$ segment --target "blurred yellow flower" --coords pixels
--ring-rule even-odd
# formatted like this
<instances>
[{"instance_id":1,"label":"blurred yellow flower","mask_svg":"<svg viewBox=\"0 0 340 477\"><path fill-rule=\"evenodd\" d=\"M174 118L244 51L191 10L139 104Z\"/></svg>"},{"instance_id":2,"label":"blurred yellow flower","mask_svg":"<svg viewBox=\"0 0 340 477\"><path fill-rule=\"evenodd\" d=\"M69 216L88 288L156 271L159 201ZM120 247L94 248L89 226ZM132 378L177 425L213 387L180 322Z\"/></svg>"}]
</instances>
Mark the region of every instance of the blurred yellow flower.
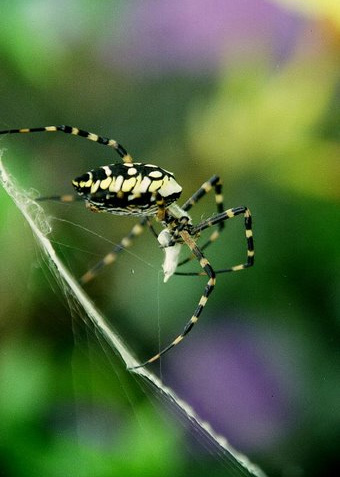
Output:
<instances>
[{"instance_id":1,"label":"blurred yellow flower","mask_svg":"<svg viewBox=\"0 0 340 477\"><path fill-rule=\"evenodd\" d=\"M310 48L309 40L305 36L289 61L279 66L277 70L269 74L263 59L245 68L238 64L223 75L215 96L205 104L196 104L189 119L189 134L194 157L201 158L203 162L213 161L221 174L234 179L252 175L276 187L305 194L331 199L339 196L339 189L336 178L336 169L340 172L339 161L340 146L335 139L323 137L320 130L332 103L339 73L334 52L321 48Z\"/></svg>"},{"instance_id":2,"label":"blurred yellow flower","mask_svg":"<svg viewBox=\"0 0 340 477\"><path fill-rule=\"evenodd\" d=\"M270 0L274 3L277 3L281 5L285 6L296 11L299 11L309 16L327 19L332 21L340 29L340 0Z\"/></svg>"}]
</instances>

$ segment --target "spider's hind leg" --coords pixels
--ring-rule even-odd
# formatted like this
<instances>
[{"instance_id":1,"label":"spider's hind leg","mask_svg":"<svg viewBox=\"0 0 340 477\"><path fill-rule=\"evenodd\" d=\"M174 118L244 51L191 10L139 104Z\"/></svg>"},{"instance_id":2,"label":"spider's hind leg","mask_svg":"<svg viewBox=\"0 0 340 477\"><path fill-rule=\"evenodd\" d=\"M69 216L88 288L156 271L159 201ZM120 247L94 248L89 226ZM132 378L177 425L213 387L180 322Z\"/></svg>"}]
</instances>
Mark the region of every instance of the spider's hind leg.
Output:
<instances>
[{"instance_id":1,"label":"spider's hind leg","mask_svg":"<svg viewBox=\"0 0 340 477\"><path fill-rule=\"evenodd\" d=\"M72 194L63 194L65 195L55 196L40 196L35 199L38 202L47 201L51 201L67 203L84 200L83 199L83 198L79 196Z\"/></svg>"},{"instance_id":2,"label":"spider's hind leg","mask_svg":"<svg viewBox=\"0 0 340 477\"><path fill-rule=\"evenodd\" d=\"M147 225L153 234L157 237L157 234L154 229L148 217L143 217L140 222L135 224L127 235L121 239L121 241L115 245L111 251L106 255L89 270L79 279L80 284L83 285L88 283L98 276L103 270L107 266L115 262L119 254L119 253L132 246L134 239L141 235Z\"/></svg>"},{"instance_id":3,"label":"spider's hind leg","mask_svg":"<svg viewBox=\"0 0 340 477\"><path fill-rule=\"evenodd\" d=\"M103 270L107 266L115 262L119 253L132 245L134 239L142 233L146 224L156 239L158 235L154 229L149 218L144 216L140 221L141 222L135 224L127 235L120 240L120 242L115 245L111 251L92 267L79 279L79 283L83 285L88 283L98 276ZM69 194L58 196L47 196L37 197L35 200L40 202L45 201L52 201L65 203L69 203L77 201L81 201L85 200L81 196Z\"/></svg>"}]
</instances>

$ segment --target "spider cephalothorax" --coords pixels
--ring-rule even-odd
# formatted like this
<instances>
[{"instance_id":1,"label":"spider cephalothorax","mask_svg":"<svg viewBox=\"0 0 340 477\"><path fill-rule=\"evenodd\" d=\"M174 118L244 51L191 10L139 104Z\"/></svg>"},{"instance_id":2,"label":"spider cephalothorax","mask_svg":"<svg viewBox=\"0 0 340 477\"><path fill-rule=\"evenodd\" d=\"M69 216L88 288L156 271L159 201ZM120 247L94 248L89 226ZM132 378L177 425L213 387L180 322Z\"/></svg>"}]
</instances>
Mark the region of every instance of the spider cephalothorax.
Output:
<instances>
[{"instance_id":1,"label":"spider cephalothorax","mask_svg":"<svg viewBox=\"0 0 340 477\"><path fill-rule=\"evenodd\" d=\"M216 283L216 274L237 271L254 265L254 250L251 215L247 207L241 206L224 210L223 204L222 185L218 176L214 175L207 181L181 206L176 203L183 189L177 182L172 173L155 165L139 163L134 163L126 150L116 141L74 127L62 125L35 128L15 129L0 131L1 134L44 132L62 132L82 137L115 149L124 162L107 165L92 170L73 180L72 183L77 193L91 210L97 212L107 212L112 214L130 216L141 216L140 220L131 230L101 261L96 264L80 278L80 284L86 284L97 276L104 267L114 262L121 251L132 245L133 239L140 235L147 224L166 254L163 264L164 282L173 275L198 276L207 276L208 280L194 312L181 333L166 347L154 356L137 367L144 366L157 360L161 356L183 340L197 321ZM241 214L244 218L247 253L246 262L232 267L215 270L203 254L203 250L216 240L224 227L225 221ZM212 190L214 190L217 213L197 224L193 224L188 212L197 202ZM197 259L202 272L178 272L177 268L193 259ZM196 241L202 231L213 226L218 226L202 246L198 247ZM76 196L66 195L40 198L40 200L52 199L67 202L74 200ZM190 256L179 262L180 249L183 245L187 245L191 252ZM150 221L154 216L161 223L163 230L157 235Z\"/></svg>"}]
</instances>

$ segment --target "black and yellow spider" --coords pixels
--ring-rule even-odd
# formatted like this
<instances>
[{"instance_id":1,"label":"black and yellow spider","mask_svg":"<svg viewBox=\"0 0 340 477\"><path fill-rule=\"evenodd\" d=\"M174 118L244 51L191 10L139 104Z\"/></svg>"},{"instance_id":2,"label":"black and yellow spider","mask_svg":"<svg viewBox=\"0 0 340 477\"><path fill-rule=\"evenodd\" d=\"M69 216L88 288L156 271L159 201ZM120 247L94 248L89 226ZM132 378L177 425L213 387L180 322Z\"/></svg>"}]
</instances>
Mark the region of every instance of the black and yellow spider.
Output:
<instances>
[{"instance_id":1,"label":"black and yellow spider","mask_svg":"<svg viewBox=\"0 0 340 477\"><path fill-rule=\"evenodd\" d=\"M107 265L115 261L119 252L130 246L133 239L142 233L143 229L147 224L156 236L165 253L163 266L165 282L174 274L197 276L204 275L208 276L208 282L193 314L180 335L154 356L137 367L142 367L153 362L183 340L198 320L216 283L216 274L241 270L254 265L254 249L251 216L249 209L244 206L224 210L223 206L222 185L218 176L214 175L207 181L180 207L176 202L181 195L182 189L172 173L155 165L133 162L131 157L123 147L116 141L73 127L62 125L54 126L0 131L0 134L46 132L61 132L83 137L95 142L114 148L122 158L122 162L103 166L88 172L73 180L72 183L77 193L85 202L87 207L94 212L107 212L117 215L140 216L140 220L112 251L80 278L80 284L86 284L91 280ZM225 221L239 215L244 215L245 231L247 247L247 259L245 263L224 269L214 270L202 251L211 243L218 238ZM194 226L188 212L195 203L214 188L217 214ZM187 262L196 257L203 272L176 272L177 267ZM217 229L212 233L207 241L199 248L195 242L202 231L217 224ZM66 203L75 200L78 196L65 195L40 198L40 200L58 200ZM180 248L185 243L193 254L179 263ZM149 221L153 217L162 224L163 230L157 235Z\"/></svg>"}]
</instances>

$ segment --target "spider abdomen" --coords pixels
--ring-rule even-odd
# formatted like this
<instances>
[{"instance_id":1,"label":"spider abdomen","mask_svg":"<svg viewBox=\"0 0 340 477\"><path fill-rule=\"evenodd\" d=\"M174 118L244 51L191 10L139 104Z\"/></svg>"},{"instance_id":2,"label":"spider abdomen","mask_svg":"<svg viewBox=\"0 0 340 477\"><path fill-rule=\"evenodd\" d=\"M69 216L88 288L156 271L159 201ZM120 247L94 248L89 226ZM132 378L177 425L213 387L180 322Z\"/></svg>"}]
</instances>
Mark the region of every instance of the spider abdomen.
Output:
<instances>
[{"instance_id":1,"label":"spider abdomen","mask_svg":"<svg viewBox=\"0 0 340 477\"><path fill-rule=\"evenodd\" d=\"M116 163L92 170L73 180L72 183L78 193L89 203L91 210L106 212L119 215L153 215L157 213L158 207L156 202L159 198L163 199L166 207L177 200L181 194L182 188L176 181L172 173L154 165L138 163Z\"/></svg>"}]
</instances>

